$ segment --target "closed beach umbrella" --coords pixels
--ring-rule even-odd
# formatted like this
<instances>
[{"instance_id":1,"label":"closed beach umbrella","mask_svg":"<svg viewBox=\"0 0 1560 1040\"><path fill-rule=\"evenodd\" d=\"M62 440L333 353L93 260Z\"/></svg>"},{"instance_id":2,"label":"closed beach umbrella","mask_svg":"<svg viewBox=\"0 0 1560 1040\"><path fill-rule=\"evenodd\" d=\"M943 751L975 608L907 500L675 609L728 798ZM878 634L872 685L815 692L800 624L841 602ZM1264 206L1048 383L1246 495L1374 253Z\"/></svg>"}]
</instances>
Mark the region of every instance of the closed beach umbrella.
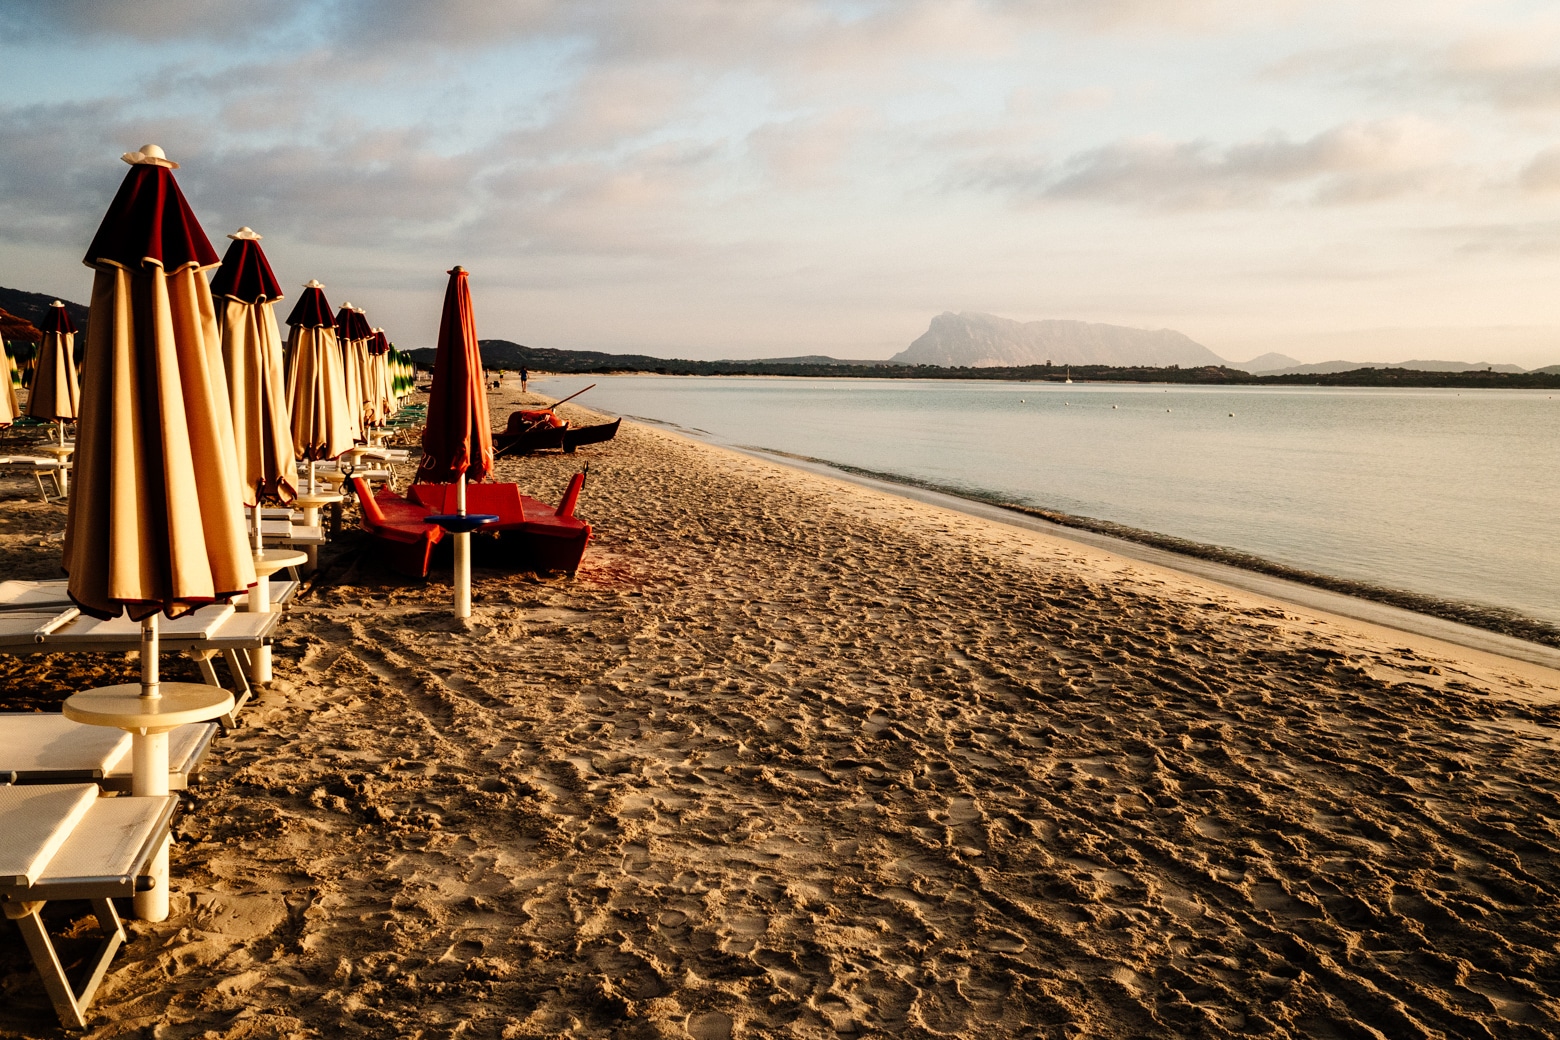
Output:
<instances>
[{"instance_id":1,"label":"closed beach umbrella","mask_svg":"<svg viewBox=\"0 0 1560 1040\"><path fill-rule=\"evenodd\" d=\"M466 269L459 266L450 271L441 320L417 480L424 482L457 484L458 513L465 514L465 482L484 480L493 468L493 450L485 388ZM456 530L454 538L455 555L456 617L468 617L470 612L469 533Z\"/></svg>"},{"instance_id":2,"label":"closed beach umbrella","mask_svg":"<svg viewBox=\"0 0 1560 1040\"><path fill-rule=\"evenodd\" d=\"M63 561L71 597L85 612L104 618L126 613L142 622L141 684L80 692L65 701L64 714L77 721L126 729L132 733L133 795L168 794L168 718L186 722L221 716L233 708L232 696L213 686L159 682L157 615L178 616L194 607L243 593L256 579L243 522L239 476L215 311L204 270L217 264L217 255L187 205L162 149L149 145L123 157L131 166L83 261L95 270L75 461L77 486L69 501ZM164 920L168 913L168 846L165 841L153 861L153 886L134 895L135 912L146 919Z\"/></svg>"},{"instance_id":3,"label":"closed beach umbrella","mask_svg":"<svg viewBox=\"0 0 1560 1040\"><path fill-rule=\"evenodd\" d=\"M365 440L363 418L364 405L363 396L363 360L367 354L361 348L358 329L359 321L356 311L350 302L344 304L336 316L336 327L341 349L344 385L355 440Z\"/></svg>"},{"instance_id":4,"label":"closed beach umbrella","mask_svg":"<svg viewBox=\"0 0 1560 1040\"><path fill-rule=\"evenodd\" d=\"M243 486L243 504L256 507L266 497L290 503L298 491L297 470L282 359L282 340L272 305L283 294L260 245L261 236L246 227L228 236L233 240L210 286L218 305L217 317L234 429L236 456Z\"/></svg>"},{"instance_id":5,"label":"closed beach umbrella","mask_svg":"<svg viewBox=\"0 0 1560 1040\"><path fill-rule=\"evenodd\" d=\"M354 308L354 343L359 355L360 371L362 382L363 420L366 432L367 426L380 424L379 412L374 386L372 351L374 333L366 318L366 313L363 308Z\"/></svg>"},{"instance_id":6,"label":"closed beach umbrella","mask_svg":"<svg viewBox=\"0 0 1560 1040\"><path fill-rule=\"evenodd\" d=\"M106 618L126 612L137 621L164 612L172 618L198 606L244 592L255 580L240 504L242 494L214 305L203 271L219 261L187 204L160 149L150 146L125 157L132 165L84 259L95 272L84 368L92 374L81 390L75 467L78 486L69 503L64 556L71 596L87 613Z\"/></svg>"},{"instance_id":7,"label":"closed beach umbrella","mask_svg":"<svg viewBox=\"0 0 1560 1040\"><path fill-rule=\"evenodd\" d=\"M75 326L61 301L55 300L43 325L43 337L39 347L27 412L32 417L61 424L61 440L63 444L63 423L75 421L78 412L79 384L74 355Z\"/></svg>"},{"instance_id":8,"label":"closed beach umbrella","mask_svg":"<svg viewBox=\"0 0 1560 1040\"><path fill-rule=\"evenodd\" d=\"M371 383L374 399L374 405L378 416L377 423L381 425L389 421L395 411L395 401L391 390L389 369L390 359L390 346L383 329L377 328L372 330L373 335L369 342L369 350L371 366Z\"/></svg>"},{"instance_id":9,"label":"closed beach umbrella","mask_svg":"<svg viewBox=\"0 0 1560 1040\"><path fill-rule=\"evenodd\" d=\"M311 280L286 320L291 329L288 342L289 377L288 390L295 457L310 462L309 491L314 491L313 462L335 458L353 446L354 437L335 325L321 282Z\"/></svg>"},{"instance_id":10,"label":"closed beach umbrella","mask_svg":"<svg viewBox=\"0 0 1560 1040\"><path fill-rule=\"evenodd\" d=\"M0 383L4 383L0 390L0 427L10 426L21 413L15 390L16 385L20 378L16 363L6 350L2 340L0 342L0 370Z\"/></svg>"},{"instance_id":11,"label":"closed beach umbrella","mask_svg":"<svg viewBox=\"0 0 1560 1040\"><path fill-rule=\"evenodd\" d=\"M4 382L4 387L0 389L0 429L6 428L13 424L18 415L18 408L12 387L10 372L11 361L2 341L0 339L0 382Z\"/></svg>"}]
</instances>

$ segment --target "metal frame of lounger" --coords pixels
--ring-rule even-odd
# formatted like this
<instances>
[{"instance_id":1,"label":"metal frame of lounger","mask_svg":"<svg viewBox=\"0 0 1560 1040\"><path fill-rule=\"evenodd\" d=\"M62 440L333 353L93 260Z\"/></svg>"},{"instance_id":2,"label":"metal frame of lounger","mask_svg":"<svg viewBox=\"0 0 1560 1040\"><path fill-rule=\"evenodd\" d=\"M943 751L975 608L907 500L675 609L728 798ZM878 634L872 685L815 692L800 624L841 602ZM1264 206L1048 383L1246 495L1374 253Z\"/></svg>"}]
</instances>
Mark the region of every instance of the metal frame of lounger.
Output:
<instances>
[{"instance_id":1,"label":"metal frame of lounger","mask_svg":"<svg viewBox=\"0 0 1560 1040\"><path fill-rule=\"evenodd\" d=\"M166 837L179 800L177 795L141 797L101 797L95 785L68 784L31 787L0 787L0 818L9 832L18 824L35 833L54 827L47 839L22 851L37 864L29 871L0 876L0 906L22 933L37 972L64 1028L85 1029L86 1011L126 935L111 899L131 896L156 884L150 873L153 858ZM41 909L51 900L89 900L103 938L88 964L88 973L78 992L71 984L41 917ZM43 820L28 815L32 811L54 813Z\"/></svg>"},{"instance_id":2,"label":"metal frame of lounger","mask_svg":"<svg viewBox=\"0 0 1560 1040\"><path fill-rule=\"evenodd\" d=\"M221 655L227 665L235 684L234 709L220 720L224 729L234 728L238 715L254 694L248 676L250 665L249 652L269 644L273 634L283 615L279 613L241 612L230 614L211 635L178 631L178 620L163 623L159 638L162 652L184 652L196 662L206 683L220 688L222 684L216 673L213 659ZM95 619L79 618L39 641L0 643L0 652L21 655L44 653L108 653L138 650L140 646L139 630L104 635L97 632Z\"/></svg>"},{"instance_id":3,"label":"metal frame of lounger","mask_svg":"<svg viewBox=\"0 0 1560 1040\"><path fill-rule=\"evenodd\" d=\"M47 504L54 501L59 501L65 499L59 474L70 465L55 459L27 456L0 456L0 467L27 467L36 481L43 503ZM43 477L46 472L54 484L54 492L51 496L44 483Z\"/></svg>"},{"instance_id":4,"label":"metal frame of lounger","mask_svg":"<svg viewBox=\"0 0 1560 1040\"><path fill-rule=\"evenodd\" d=\"M0 776L10 774L12 783L23 784L92 782L107 791L129 792L132 779L131 737L127 731L82 724L55 713L28 713L0 712ZM198 776L218 729L216 722L203 722L180 726L169 732L169 790L185 790Z\"/></svg>"}]
</instances>

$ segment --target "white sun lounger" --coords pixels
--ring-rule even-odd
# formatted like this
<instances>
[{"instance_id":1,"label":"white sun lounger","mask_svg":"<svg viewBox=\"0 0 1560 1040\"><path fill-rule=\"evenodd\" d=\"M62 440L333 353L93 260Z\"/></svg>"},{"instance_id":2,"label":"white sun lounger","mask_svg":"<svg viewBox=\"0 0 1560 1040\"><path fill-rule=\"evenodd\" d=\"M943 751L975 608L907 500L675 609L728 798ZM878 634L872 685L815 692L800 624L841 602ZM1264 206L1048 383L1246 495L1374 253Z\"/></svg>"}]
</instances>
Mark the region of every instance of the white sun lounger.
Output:
<instances>
[{"instance_id":1,"label":"white sun lounger","mask_svg":"<svg viewBox=\"0 0 1560 1040\"><path fill-rule=\"evenodd\" d=\"M56 459L30 456L0 456L0 467L24 469L32 475L36 482L42 500L45 504L64 497L61 483L60 472L68 468L69 464ZM49 477L54 487L51 495L44 481L45 474Z\"/></svg>"},{"instance_id":2,"label":"white sun lounger","mask_svg":"<svg viewBox=\"0 0 1560 1040\"><path fill-rule=\"evenodd\" d=\"M78 723L58 713L0 713L0 776L9 773L13 783L26 784L78 782L92 782L106 790L129 792L131 788L131 734L127 731ZM178 727L169 732L169 790L185 790L199 771L219 726L212 721Z\"/></svg>"},{"instance_id":3,"label":"white sun lounger","mask_svg":"<svg viewBox=\"0 0 1560 1040\"><path fill-rule=\"evenodd\" d=\"M75 606L66 606L0 612L0 646L15 643L41 642L54 632L77 618L80 612Z\"/></svg>"},{"instance_id":4,"label":"white sun lounger","mask_svg":"<svg viewBox=\"0 0 1560 1040\"><path fill-rule=\"evenodd\" d=\"M62 1027L85 1029L85 1012L126 934L111 900L152 887L151 862L166 835L179 798L175 795L144 797L103 797L93 783L26 786L0 786L0 830L7 838L0 846L0 908L18 925ZM78 992L72 987L39 913L48 900L89 899L103 938Z\"/></svg>"},{"instance_id":5,"label":"white sun lounger","mask_svg":"<svg viewBox=\"0 0 1560 1040\"><path fill-rule=\"evenodd\" d=\"M268 644L283 614L251 612L237 613L231 604L212 604L177 619L161 619L158 629L162 652L184 652L196 661L207 684L221 687L212 659L221 656L226 662L235 684L235 709L221 720L224 728L231 728L253 692L248 679L250 652ZM124 616L105 621L83 615L49 633L41 641L0 638L0 652L19 655L42 653L108 653L134 651L140 648L140 624Z\"/></svg>"},{"instance_id":6,"label":"white sun lounger","mask_svg":"<svg viewBox=\"0 0 1560 1040\"><path fill-rule=\"evenodd\" d=\"M18 610L29 611L50 608L64 608L72 605L66 590L67 584L66 579L31 581L11 579L0 582L0 613Z\"/></svg>"},{"instance_id":7,"label":"white sun lounger","mask_svg":"<svg viewBox=\"0 0 1560 1040\"><path fill-rule=\"evenodd\" d=\"M64 608L73 606L67 592L68 579L29 580L12 580L0 581L0 615L14 611L35 611L50 608ZM269 583L272 606L285 605L295 596L299 588L298 581L273 580Z\"/></svg>"}]
</instances>

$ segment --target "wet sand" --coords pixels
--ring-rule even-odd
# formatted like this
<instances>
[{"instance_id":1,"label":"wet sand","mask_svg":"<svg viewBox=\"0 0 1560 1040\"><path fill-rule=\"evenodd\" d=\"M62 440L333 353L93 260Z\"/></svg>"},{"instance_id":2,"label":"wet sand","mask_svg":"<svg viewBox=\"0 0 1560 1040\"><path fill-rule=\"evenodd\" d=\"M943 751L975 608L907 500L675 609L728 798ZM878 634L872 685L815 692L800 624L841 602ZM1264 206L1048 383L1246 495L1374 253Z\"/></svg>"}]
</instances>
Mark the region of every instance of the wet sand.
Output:
<instances>
[{"instance_id":1,"label":"wet sand","mask_svg":"<svg viewBox=\"0 0 1560 1040\"><path fill-rule=\"evenodd\" d=\"M793 1037L1552 1036L1560 1029L1560 672L1292 607L1107 552L625 424L617 440L568 455L503 461L498 475L553 501L577 464L591 463L580 511L599 532L576 579L478 571L471 621L450 619L447 563L424 585L385 575L348 535L333 570L344 579L290 607L276 654L278 680L223 739L175 827L173 919L132 931L97 999L88 1036ZM23 502L24 484L0 480L0 556L19 572L49 573L64 508ZM14 928L0 925L0 1036L52 1035L52 1016ZM0 657L0 701L41 703L93 669ZM98 662L98 673L134 675L134 658ZM519 395L507 389L493 399L499 425Z\"/></svg>"}]
</instances>

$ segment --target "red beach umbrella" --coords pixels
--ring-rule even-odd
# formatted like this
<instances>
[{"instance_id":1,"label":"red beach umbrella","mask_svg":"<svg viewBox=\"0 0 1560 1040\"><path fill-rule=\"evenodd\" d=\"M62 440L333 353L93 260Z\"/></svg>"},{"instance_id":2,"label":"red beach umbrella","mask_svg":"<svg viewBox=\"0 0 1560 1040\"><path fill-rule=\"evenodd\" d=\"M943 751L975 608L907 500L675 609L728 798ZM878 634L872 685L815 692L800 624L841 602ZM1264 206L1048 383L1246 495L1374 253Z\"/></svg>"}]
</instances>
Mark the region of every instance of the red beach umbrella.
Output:
<instances>
[{"instance_id":1,"label":"red beach umbrella","mask_svg":"<svg viewBox=\"0 0 1560 1040\"><path fill-rule=\"evenodd\" d=\"M435 483L457 483L458 517L465 518L465 482L482 481L493 468L493 451L485 387L466 270L459 266L451 270L442 314L418 475L420 481ZM454 518L445 524L454 533L455 565L455 616L465 618L470 616L470 526Z\"/></svg>"},{"instance_id":2,"label":"red beach umbrella","mask_svg":"<svg viewBox=\"0 0 1560 1040\"><path fill-rule=\"evenodd\" d=\"M297 497L297 470L282 362L282 342L273 305L283 294L259 243L262 236L245 227L227 237L233 240L210 286L220 306L217 315L231 407L237 459L244 488L244 505L257 506L262 498L274 498L286 503Z\"/></svg>"},{"instance_id":3,"label":"red beach umbrella","mask_svg":"<svg viewBox=\"0 0 1560 1040\"><path fill-rule=\"evenodd\" d=\"M39 349L27 411L28 415L38 419L57 422L61 425L61 439L63 444L63 423L75 421L78 412L79 382L74 359L74 340L77 329L61 301L55 300L42 327L43 336Z\"/></svg>"},{"instance_id":4,"label":"red beach umbrella","mask_svg":"<svg viewBox=\"0 0 1560 1040\"><path fill-rule=\"evenodd\" d=\"M321 283L311 279L286 321L291 328L288 344L289 374L288 389L295 456L310 463L309 491L314 491L313 462L335 458L354 446L354 431L347 402L342 353L338 346L335 323Z\"/></svg>"},{"instance_id":5,"label":"red beach umbrella","mask_svg":"<svg viewBox=\"0 0 1560 1040\"><path fill-rule=\"evenodd\" d=\"M482 367L466 270L458 266L450 271L438 339L418 476L420 482L453 483L463 478L477 483L486 478L493 468L493 451L486 395L481 376Z\"/></svg>"}]
</instances>

